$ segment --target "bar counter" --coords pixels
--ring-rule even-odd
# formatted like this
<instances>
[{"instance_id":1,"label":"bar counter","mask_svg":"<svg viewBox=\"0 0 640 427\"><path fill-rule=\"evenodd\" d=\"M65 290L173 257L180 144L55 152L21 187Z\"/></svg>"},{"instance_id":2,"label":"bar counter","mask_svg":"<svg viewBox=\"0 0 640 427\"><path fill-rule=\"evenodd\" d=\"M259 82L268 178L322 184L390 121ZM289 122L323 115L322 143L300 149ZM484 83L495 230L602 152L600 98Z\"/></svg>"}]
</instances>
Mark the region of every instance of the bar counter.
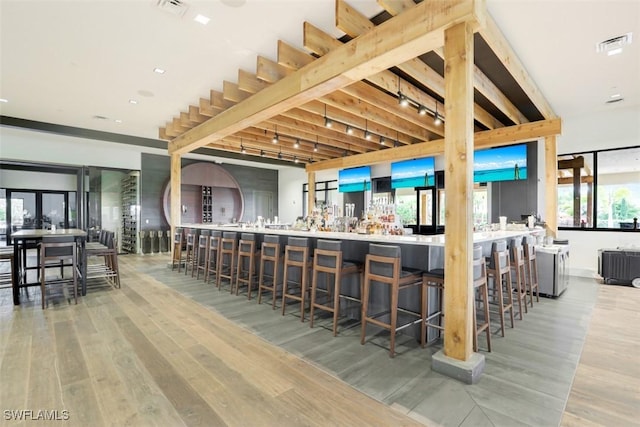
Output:
<instances>
[{"instance_id":1,"label":"bar counter","mask_svg":"<svg viewBox=\"0 0 640 427\"><path fill-rule=\"evenodd\" d=\"M194 223L180 225L184 228L207 230L216 230L224 232L237 232L239 238L241 233L254 233L259 247L262 241L262 235L280 235L280 244L284 248L289 237L304 237L309 239L310 254L312 254L318 239L338 240L342 242L343 259L363 263L368 252L370 243L374 243L400 246L402 267L426 270L444 267L444 255L445 235L389 235L318 231L308 231L288 229L243 227L239 225L219 225ZM489 256L491 251L491 243L498 240L505 240L526 235L544 232L544 229L482 232L474 233L474 245L482 245L484 256ZM399 294L399 305L419 312L420 293L415 288ZM389 306L389 295L386 289L381 287L372 289L370 302L373 309L381 309ZM354 319L360 319L360 306L350 301L341 307L341 315ZM342 290L349 295L359 295L359 287L357 276L344 279ZM419 328L409 328L405 331L419 339ZM431 297L431 303L428 309L431 314L435 308L436 299ZM428 337L429 341L434 338L432 330ZM430 295L435 292L430 288ZM413 329L413 334L408 330Z\"/></svg>"}]
</instances>

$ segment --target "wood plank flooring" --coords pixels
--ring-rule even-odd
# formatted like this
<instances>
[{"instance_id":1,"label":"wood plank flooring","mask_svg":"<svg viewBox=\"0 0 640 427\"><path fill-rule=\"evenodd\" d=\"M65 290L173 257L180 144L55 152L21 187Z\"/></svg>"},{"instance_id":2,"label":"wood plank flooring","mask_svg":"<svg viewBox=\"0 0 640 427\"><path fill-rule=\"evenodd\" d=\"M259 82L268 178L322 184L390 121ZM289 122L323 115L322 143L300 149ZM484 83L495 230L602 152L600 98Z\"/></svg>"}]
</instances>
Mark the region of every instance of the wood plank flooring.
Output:
<instances>
[{"instance_id":1,"label":"wood plank flooring","mask_svg":"<svg viewBox=\"0 0 640 427\"><path fill-rule=\"evenodd\" d=\"M631 287L602 285L599 289L597 305L594 309L588 334L581 357L561 425L566 426L640 426L640 328L640 290Z\"/></svg>"},{"instance_id":2,"label":"wood plank flooring","mask_svg":"<svg viewBox=\"0 0 640 427\"><path fill-rule=\"evenodd\" d=\"M120 256L122 290L92 286L76 307L60 297L51 299L49 309L41 311L39 290L30 290L30 298L18 308L12 306L10 290L0 290L0 400L2 409L69 410L70 425L159 426L190 425L270 426L331 425L555 426L560 425L627 425L637 413L638 377L626 376L637 352L637 326L638 303L629 302L640 293L619 296L620 287L599 287L594 279L572 278L568 291L559 299L543 299L503 338L493 334L493 353L486 353L486 369L478 385L465 385L430 370L430 357L440 348L438 344L421 349L413 337L403 336L398 339L396 359L388 358L388 334L370 329L365 346L359 343L359 325L345 319L334 339L329 316L320 316L313 329L300 321L298 310L288 310L286 317L271 309L270 298L260 305L244 296L236 296L167 268L168 255ZM591 328L603 336L585 341L598 291L604 312L593 312L606 318L625 307L614 327L620 333L610 334L609 323L599 320ZM600 378L613 380L604 410L594 411ZM597 364L602 355L588 356L589 348L606 352L610 366ZM29 425L3 420L0 425ZM573 381L575 390L567 403ZM578 361L582 361L574 382ZM604 290L611 299L601 297Z\"/></svg>"}]
</instances>

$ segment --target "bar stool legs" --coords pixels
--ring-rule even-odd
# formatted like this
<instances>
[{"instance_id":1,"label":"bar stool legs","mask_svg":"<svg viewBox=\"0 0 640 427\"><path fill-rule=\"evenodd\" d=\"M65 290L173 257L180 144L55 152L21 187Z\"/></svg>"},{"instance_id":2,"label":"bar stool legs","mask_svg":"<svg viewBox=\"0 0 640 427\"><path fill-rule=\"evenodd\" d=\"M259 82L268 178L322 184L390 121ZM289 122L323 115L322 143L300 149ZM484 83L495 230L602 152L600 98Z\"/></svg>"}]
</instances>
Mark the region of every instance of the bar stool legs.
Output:
<instances>
[{"instance_id":1,"label":"bar stool legs","mask_svg":"<svg viewBox=\"0 0 640 427\"><path fill-rule=\"evenodd\" d=\"M227 279L229 281L230 291L233 292L234 276L234 268L236 260L237 245L236 232L224 232L221 241L219 260L217 286L220 291L223 279Z\"/></svg>"},{"instance_id":2,"label":"bar stool legs","mask_svg":"<svg viewBox=\"0 0 640 427\"><path fill-rule=\"evenodd\" d=\"M211 283L212 277L215 285L217 285L218 279L218 274L220 262L219 256L220 254L220 247L222 235L221 231L212 231L209 238L207 260L204 280L208 283Z\"/></svg>"},{"instance_id":3,"label":"bar stool legs","mask_svg":"<svg viewBox=\"0 0 640 427\"><path fill-rule=\"evenodd\" d=\"M526 273L523 246L519 239L511 239L509 247L510 251L510 264L515 273L515 294L516 292L520 320L523 320L523 304L524 306L524 313L528 312L526 300L526 286L525 281Z\"/></svg>"},{"instance_id":4,"label":"bar stool legs","mask_svg":"<svg viewBox=\"0 0 640 427\"><path fill-rule=\"evenodd\" d=\"M421 323L421 346L425 346L426 324L426 306L425 295L426 287L423 277L423 272L418 270L408 271L402 270L400 256L400 247L374 244L370 244L368 253L365 260L365 270L362 303L361 344L365 343L367 323L371 323L390 332L390 357L395 357L395 348L396 334L399 330L419 322ZM390 292L390 305L389 310L373 314L369 314L369 299L372 282L387 286ZM420 314L406 309L400 309L398 305L400 291L415 286L421 286ZM418 320L398 326L397 319L399 311L417 317ZM378 319L382 315L390 314L388 323Z\"/></svg>"},{"instance_id":5,"label":"bar stool legs","mask_svg":"<svg viewBox=\"0 0 640 427\"><path fill-rule=\"evenodd\" d=\"M423 275L423 279L425 283L425 296L424 298L427 314L425 321L425 334L428 334L430 328L436 329L438 333L437 339L441 337L441 334L444 329L443 297L444 295L444 270L439 268L437 269L430 270ZM435 288L436 308L434 312L430 313L430 290ZM428 341L428 335L424 338Z\"/></svg>"},{"instance_id":6,"label":"bar stool legs","mask_svg":"<svg viewBox=\"0 0 640 427\"><path fill-rule=\"evenodd\" d=\"M207 265L208 267L210 253L209 249L210 239L210 230L202 230L198 239L198 243L197 248L196 255L194 259L194 270L196 274L196 280L199 280L201 270L203 274L203 279L206 279Z\"/></svg>"},{"instance_id":7,"label":"bar stool legs","mask_svg":"<svg viewBox=\"0 0 640 427\"><path fill-rule=\"evenodd\" d=\"M510 260L509 253L507 249L506 241L502 240L492 243L492 254L489 260L489 265L487 268L488 281L492 281L494 288L489 288L491 299L498 307L498 313L500 317L501 331L502 336L505 336L505 313L508 311L510 315L511 327L514 328L513 298L511 288L512 281L511 277ZM506 292L506 302L505 299L505 290Z\"/></svg>"},{"instance_id":8,"label":"bar stool legs","mask_svg":"<svg viewBox=\"0 0 640 427\"><path fill-rule=\"evenodd\" d=\"M312 275L310 315L310 327L313 327L315 316L315 309L319 309L332 313L333 321L332 331L334 337L337 336L337 331L338 319L340 312L340 302L341 298L346 298L360 302L361 299L343 295L341 291L342 278L351 274L362 274L362 266L348 262L344 262L342 258L341 242L337 241L322 240L318 240L314 255ZM318 292L321 291L318 286L318 277L321 272L325 276L327 304L318 303ZM362 280L360 280L360 289L362 286Z\"/></svg>"},{"instance_id":9,"label":"bar stool legs","mask_svg":"<svg viewBox=\"0 0 640 427\"><path fill-rule=\"evenodd\" d=\"M238 244L236 277L235 286L235 294L238 295L239 291L240 283L245 283L247 286L247 291L248 299L251 299L253 284L255 277L255 264L256 246L255 235L248 233L242 233Z\"/></svg>"},{"instance_id":10,"label":"bar stool legs","mask_svg":"<svg viewBox=\"0 0 640 427\"><path fill-rule=\"evenodd\" d=\"M264 237L261 248L259 276L258 287L258 303L261 304L262 300L263 291L270 291L272 294L272 309L276 309L276 295L278 280L278 273L280 268L281 258L281 251L278 235L268 235Z\"/></svg>"},{"instance_id":11,"label":"bar stool legs","mask_svg":"<svg viewBox=\"0 0 640 427\"><path fill-rule=\"evenodd\" d=\"M474 246L473 266L474 288L474 303L473 318L474 330L473 343L474 351L478 352L478 336L484 332L486 333L486 338L488 350L491 353L491 340L490 321L489 302L486 263L482 255L482 247ZM478 321L477 312L477 307L479 301L481 304L483 317L482 321Z\"/></svg>"},{"instance_id":12,"label":"bar stool legs","mask_svg":"<svg viewBox=\"0 0 640 427\"><path fill-rule=\"evenodd\" d=\"M282 315L285 315L287 299L291 299L300 302L300 311L301 321L304 322L304 315L307 294L308 290L308 276L310 264L309 261L309 239L290 237L285 248L282 300ZM298 283L290 278L292 268L299 269L300 273L300 280Z\"/></svg>"},{"instance_id":13,"label":"bar stool legs","mask_svg":"<svg viewBox=\"0 0 640 427\"><path fill-rule=\"evenodd\" d=\"M525 263L527 268L527 272L526 276L530 298L531 307L533 307L533 295L535 289L536 302L539 302L539 291L538 280L537 265L536 252L534 244L534 237L530 236L526 236L523 245L524 249Z\"/></svg>"}]
</instances>

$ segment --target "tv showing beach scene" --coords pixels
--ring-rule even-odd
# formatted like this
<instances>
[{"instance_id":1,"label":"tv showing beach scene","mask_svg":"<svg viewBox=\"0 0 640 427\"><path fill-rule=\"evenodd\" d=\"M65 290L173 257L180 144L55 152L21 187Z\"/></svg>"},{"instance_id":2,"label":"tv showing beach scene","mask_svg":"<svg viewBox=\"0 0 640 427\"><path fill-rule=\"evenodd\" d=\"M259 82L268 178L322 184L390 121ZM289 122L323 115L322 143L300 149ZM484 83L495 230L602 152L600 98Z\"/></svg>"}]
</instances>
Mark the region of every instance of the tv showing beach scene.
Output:
<instances>
[{"instance_id":1,"label":"tv showing beach scene","mask_svg":"<svg viewBox=\"0 0 640 427\"><path fill-rule=\"evenodd\" d=\"M339 192L348 192L367 191L371 189L371 170L370 166L363 166L361 167L339 170L338 175L338 186Z\"/></svg>"},{"instance_id":2,"label":"tv showing beach scene","mask_svg":"<svg viewBox=\"0 0 640 427\"><path fill-rule=\"evenodd\" d=\"M427 187L435 185L435 162L433 157L422 158L396 162L391 163L391 188L397 188Z\"/></svg>"},{"instance_id":3,"label":"tv showing beach scene","mask_svg":"<svg viewBox=\"0 0 640 427\"><path fill-rule=\"evenodd\" d=\"M474 151L474 182L488 182L518 180L527 180L527 148L526 144L517 145L483 150Z\"/></svg>"}]
</instances>

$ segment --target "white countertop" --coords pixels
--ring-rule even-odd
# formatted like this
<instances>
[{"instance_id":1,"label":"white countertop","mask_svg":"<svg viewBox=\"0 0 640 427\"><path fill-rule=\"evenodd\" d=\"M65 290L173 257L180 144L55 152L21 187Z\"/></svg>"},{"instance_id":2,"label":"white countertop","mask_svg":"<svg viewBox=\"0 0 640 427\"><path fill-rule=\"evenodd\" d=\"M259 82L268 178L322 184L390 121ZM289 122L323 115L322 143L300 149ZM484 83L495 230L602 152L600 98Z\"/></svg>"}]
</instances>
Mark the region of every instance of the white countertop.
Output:
<instances>
[{"instance_id":1,"label":"white countertop","mask_svg":"<svg viewBox=\"0 0 640 427\"><path fill-rule=\"evenodd\" d=\"M288 230L272 229L235 226L222 226L210 224L182 224L181 227L225 231L230 231L301 237L309 237L339 240L347 240L373 242L377 242L389 244L405 244L427 246L444 246L445 238L444 234L436 235L391 235L363 234L339 232ZM488 242L520 236L532 234L544 230L526 230L480 232L474 233L474 243L479 243Z\"/></svg>"}]
</instances>

